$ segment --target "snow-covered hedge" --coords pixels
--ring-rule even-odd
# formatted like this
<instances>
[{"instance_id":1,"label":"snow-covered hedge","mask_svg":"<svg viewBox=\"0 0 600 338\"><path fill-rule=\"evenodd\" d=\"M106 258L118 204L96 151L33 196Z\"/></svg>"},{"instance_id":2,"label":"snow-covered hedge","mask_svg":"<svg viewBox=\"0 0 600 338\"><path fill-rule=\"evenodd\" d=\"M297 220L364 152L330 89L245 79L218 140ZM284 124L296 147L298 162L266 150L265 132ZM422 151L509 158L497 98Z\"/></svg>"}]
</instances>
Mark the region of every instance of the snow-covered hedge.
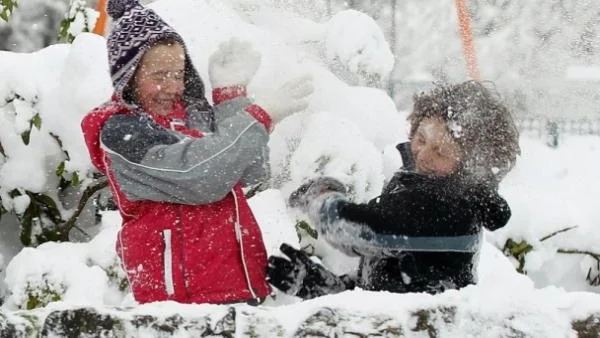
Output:
<instances>
[{"instance_id":1,"label":"snow-covered hedge","mask_svg":"<svg viewBox=\"0 0 600 338\"><path fill-rule=\"evenodd\" d=\"M564 294L555 289L531 290L508 297L501 293L470 286L463 292L450 292L435 297L427 295L403 295L355 291L282 307L236 305L232 306L185 305L166 302L147 305L132 309L119 309L76 307L58 303L41 310L25 312L0 313L0 337L205 337L415 337L542 337L546 338L581 337L597 337L600 332L600 295Z\"/></svg>"}]
</instances>

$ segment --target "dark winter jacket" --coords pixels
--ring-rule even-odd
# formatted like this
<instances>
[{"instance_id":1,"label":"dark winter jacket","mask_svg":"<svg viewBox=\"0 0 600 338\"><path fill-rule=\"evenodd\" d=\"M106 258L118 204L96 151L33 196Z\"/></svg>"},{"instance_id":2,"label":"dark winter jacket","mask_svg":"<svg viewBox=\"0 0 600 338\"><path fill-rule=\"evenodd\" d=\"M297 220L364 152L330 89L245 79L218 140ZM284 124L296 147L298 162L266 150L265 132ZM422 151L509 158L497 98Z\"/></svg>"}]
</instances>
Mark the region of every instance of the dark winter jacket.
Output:
<instances>
[{"instance_id":1,"label":"dark winter jacket","mask_svg":"<svg viewBox=\"0 0 600 338\"><path fill-rule=\"evenodd\" d=\"M94 165L109 178L110 186L123 218L123 226L118 235L117 252L126 271L135 299L142 303L154 301L171 300L187 303L224 303L244 301L266 297L271 291L266 281L266 253L260 230L241 189L244 184L257 182L265 178L266 170L269 116L257 106L251 105L247 98L232 90L214 94L215 106L211 126L199 111L187 111L179 104L169 116L160 116L124 105L117 98L89 113L82 122L85 139Z\"/></svg>"},{"instance_id":2,"label":"dark winter jacket","mask_svg":"<svg viewBox=\"0 0 600 338\"><path fill-rule=\"evenodd\" d=\"M327 241L348 254L362 256L358 273L357 286L367 290L378 290L394 292L440 292L450 288L459 288L475 282L474 270L481 244L482 228L494 230L504 226L512 214L505 200L497 194L496 190L482 186L465 184L457 177L430 177L403 171L396 174L380 196L365 204L356 204L343 200L340 193L327 194L314 201L311 209L318 208L318 212L311 212L311 217Z\"/></svg>"}]
</instances>

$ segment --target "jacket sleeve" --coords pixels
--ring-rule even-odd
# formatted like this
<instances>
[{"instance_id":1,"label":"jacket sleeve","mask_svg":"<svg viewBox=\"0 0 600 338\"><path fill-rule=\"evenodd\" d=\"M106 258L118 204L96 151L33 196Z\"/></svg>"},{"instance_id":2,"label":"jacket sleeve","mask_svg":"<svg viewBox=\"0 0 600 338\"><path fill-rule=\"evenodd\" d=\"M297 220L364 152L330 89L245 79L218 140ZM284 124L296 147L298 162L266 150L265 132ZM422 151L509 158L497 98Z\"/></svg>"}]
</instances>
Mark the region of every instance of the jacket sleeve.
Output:
<instances>
[{"instance_id":1,"label":"jacket sleeve","mask_svg":"<svg viewBox=\"0 0 600 338\"><path fill-rule=\"evenodd\" d=\"M371 220L375 217L378 217L376 200L371 201L369 204L356 204L346 201L343 194L336 192L323 194L311 201L308 210L308 214L311 221L316 227L320 237L322 237L332 246L350 256L362 255L371 256L376 255L383 249L374 245L371 241L377 235L366 222L359 222L351 220L341 216L341 210L348 205L363 207L362 214L364 220Z\"/></svg>"},{"instance_id":2,"label":"jacket sleeve","mask_svg":"<svg viewBox=\"0 0 600 338\"><path fill-rule=\"evenodd\" d=\"M443 206L440 199L434 199L423 191L402 190L389 194L385 194L364 204L351 203L331 193L315 199L309 209L309 216L321 235L332 245L348 255L373 256L395 256L404 251L421 251L434 252L438 251L469 252L477 252L481 239L481 233L477 231L469 232L474 220L468 212L454 210L465 215L456 215ZM438 215L436 207L441 209Z\"/></svg>"},{"instance_id":3,"label":"jacket sleeve","mask_svg":"<svg viewBox=\"0 0 600 338\"><path fill-rule=\"evenodd\" d=\"M111 169L117 183L127 198L133 201L140 200L148 200L187 204L206 204L221 200L242 178L249 167L263 161L267 145L268 136L264 127L242 109L237 109L244 104L231 100L215 107L216 119L216 131L201 138L191 138L153 124L149 120L137 115L115 115L106 122L102 129L100 138L104 149L110 160Z\"/></svg>"},{"instance_id":4,"label":"jacket sleeve","mask_svg":"<svg viewBox=\"0 0 600 338\"><path fill-rule=\"evenodd\" d=\"M240 180L240 184L243 186L248 186L260 183L266 181L270 176L270 169L268 160L269 156L268 150L265 146L257 157L254 158L244 172Z\"/></svg>"},{"instance_id":5,"label":"jacket sleeve","mask_svg":"<svg viewBox=\"0 0 600 338\"><path fill-rule=\"evenodd\" d=\"M251 104L250 100L244 96L238 96L224 101L215 107L216 114L215 117L217 129L222 128L222 121L230 117L233 113L243 111L247 113L265 127L268 132L270 125L270 120L266 114L266 118L258 118L254 112L258 109L255 105ZM256 184L267 180L270 175L269 160L269 150L266 143L257 150L257 156L252 159L244 171L239 183L245 186Z\"/></svg>"}]
</instances>

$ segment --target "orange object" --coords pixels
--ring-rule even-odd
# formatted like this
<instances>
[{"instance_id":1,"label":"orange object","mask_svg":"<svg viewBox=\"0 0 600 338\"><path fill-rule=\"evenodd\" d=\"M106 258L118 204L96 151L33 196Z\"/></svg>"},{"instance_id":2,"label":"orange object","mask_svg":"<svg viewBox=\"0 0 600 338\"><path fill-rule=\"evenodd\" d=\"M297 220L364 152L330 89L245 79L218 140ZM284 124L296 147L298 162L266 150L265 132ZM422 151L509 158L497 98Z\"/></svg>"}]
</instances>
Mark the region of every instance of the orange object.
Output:
<instances>
[{"instance_id":1,"label":"orange object","mask_svg":"<svg viewBox=\"0 0 600 338\"><path fill-rule=\"evenodd\" d=\"M99 0L96 9L100 14L97 20L93 30L93 33L103 36L104 36L105 27L107 19L106 6L106 0Z\"/></svg>"},{"instance_id":2,"label":"orange object","mask_svg":"<svg viewBox=\"0 0 600 338\"><path fill-rule=\"evenodd\" d=\"M456 0L456 6L462 42L464 55L466 60L468 73L471 78L475 80L480 80L480 76L478 68L476 55L471 26L471 19L468 10L466 0Z\"/></svg>"}]
</instances>

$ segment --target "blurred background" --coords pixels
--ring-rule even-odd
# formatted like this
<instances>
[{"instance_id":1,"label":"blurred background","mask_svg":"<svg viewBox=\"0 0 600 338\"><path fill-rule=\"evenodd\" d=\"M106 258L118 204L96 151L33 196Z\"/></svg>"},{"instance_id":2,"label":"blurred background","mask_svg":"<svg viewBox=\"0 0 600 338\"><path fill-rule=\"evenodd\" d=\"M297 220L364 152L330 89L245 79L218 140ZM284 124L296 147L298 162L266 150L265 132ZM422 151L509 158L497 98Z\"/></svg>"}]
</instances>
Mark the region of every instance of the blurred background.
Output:
<instances>
[{"instance_id":1,"label":"blurred background","mask_svg":"<svg viewBox=\"0 0 600 338\"><path fill-rule=\"evenodd\" d=\"M482 80L493 81L500 93L511 105L518 119L522 132L549 138L556 134L600 134L600 0L466 0L472 23L472 29L477 65ZM374 18L385 34L396 57L394 69L390 78L367 85L381 87L392 96L399 110L410 110L412 94L430 86L433 81L461 81L468 78L456 9L456 0L224 0L232 5L250 11L260 6L272 6L284 8L317 22L323 22L339 11L351 8L365 13ZM23 52L34 51L57 42L60 23L67 11L77 3L95 8L98 0L22 0L8 22L0 20L0 50ZM352 84L358 80L349 76L343 80Z\"/></svg>"}]
</instances>

